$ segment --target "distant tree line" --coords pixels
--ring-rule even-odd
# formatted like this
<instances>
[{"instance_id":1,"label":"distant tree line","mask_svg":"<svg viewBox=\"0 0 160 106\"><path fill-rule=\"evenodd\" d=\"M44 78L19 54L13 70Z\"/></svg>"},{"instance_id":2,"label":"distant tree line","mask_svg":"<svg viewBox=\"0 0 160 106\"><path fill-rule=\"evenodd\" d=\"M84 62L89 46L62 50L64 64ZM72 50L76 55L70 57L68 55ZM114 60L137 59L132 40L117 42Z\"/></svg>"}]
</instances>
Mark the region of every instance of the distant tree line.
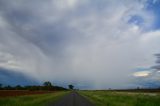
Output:
<instances>
[{"instance_id":1,"label":"distant tree line","mask_svg":"<svg viewBox=\"0 0 160 106\"><path fill-rule=\"evenodd\" d=\"M0 84L0 90L29 90L33 91L36 90L34 91L41 90L53 91L56 90L68 90L66 88L58 86L54 86L51 82L47 81L42 84L44 85L37 85L23 86L19 85L13 86L9 86L11 85L3 86L4 85Z\"/></svg>"}]
</instances>

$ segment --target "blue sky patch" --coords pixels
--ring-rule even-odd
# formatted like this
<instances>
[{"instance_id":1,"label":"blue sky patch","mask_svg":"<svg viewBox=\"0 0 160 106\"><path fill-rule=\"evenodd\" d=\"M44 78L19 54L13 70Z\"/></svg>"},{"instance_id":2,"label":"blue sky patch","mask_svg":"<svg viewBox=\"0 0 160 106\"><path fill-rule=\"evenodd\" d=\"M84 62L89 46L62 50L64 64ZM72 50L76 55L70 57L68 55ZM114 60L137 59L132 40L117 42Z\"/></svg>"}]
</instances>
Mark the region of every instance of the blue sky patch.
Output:
<instances>
[{"instance_id":1,"label":"blue sky patch","mask_svg":"<svg viewBox=\"0 0 160 106\"><path fill-rule=\"evenodd\" d=\"M158 0L148 0L146 8L147 10L153 12L156 17L155 23L154 24L153 29L158 30L156 29L160 29L160 1Z\"/></svg>"},{"instance_id":2,"label":"blue sky patch","mask_svg":"<svg viewBox=\"0 0 160 106\"><path fill-rule=\"evenodd\" d=\"M141 16L137 15L133 15L133 17L132 15L128 22L129 23L134 24L140 26L144 23L144 20Z\"/></svg>"}]
</instances>

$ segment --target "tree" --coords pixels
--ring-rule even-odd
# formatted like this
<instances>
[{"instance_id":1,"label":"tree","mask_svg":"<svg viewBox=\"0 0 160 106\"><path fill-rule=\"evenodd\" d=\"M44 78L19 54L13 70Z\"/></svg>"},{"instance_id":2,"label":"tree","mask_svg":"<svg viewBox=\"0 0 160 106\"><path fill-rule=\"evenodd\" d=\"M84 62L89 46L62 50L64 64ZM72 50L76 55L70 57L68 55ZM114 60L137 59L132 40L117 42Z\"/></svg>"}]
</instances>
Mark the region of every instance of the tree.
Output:
<instances>
[{"instance_id":1,"label":"tree","mask_svg":"<svg viewBox=\"0 0 160 106\"><path fill-rule=\"evenodd\" d=\"M48 81L47 81L43 83L43 85L49 87L47 86L52 86L52 83Z\"/></svg>"},{"instance_id":2,"label":"tree","mask_svg":"<svg viewBox=\"0 0 160 106\"><path fill-rule=\"evenodd\" d=\"M140 90L140 87L138 85L137 90Z\"/></svg>"},{"instance_id":3,"label":"tree","mask_svg":"<svg viewBox=\"0 0 160 106\"><path fill-rule=\"evenodd\" d=\"M0 82L0 87L1 89L2 85Z\"/></svg>"},{"instance_id":4,"label":"tree","mask_svg":"<svg viewBox=\"0 0 160 106\"><path fill-rule=\"evenodd\" d=\"M12 90L13 88L9 85L7 86L5 86L4 89L7 90Z\"/></svg>"},{"instance_id":5,"label":"tree","mask_svg":"<svg viewBox=\"0 0 160 106\"><path fill-rule=\"evenodd\" d=\"M14 89L18 90L22 90L24 88L20 85L18 85L14 87L16 88Z\"/></svg>"},{"instance_id":6,"label":"tree","mask_svg":"<svg viewBox=\"0 0 160 106\"><path fill-rule=\"evenodd\" d=\"M0 84L0 89L2 89L2 84Z\"/></svg>"},{"instance_id":7,"label":"tree","mask_svg":"<svg viewBox=\"0 0 160 106\"><path fill-rule=\"evenodd\" d=\"M73 90L74 86L72 85L68 85L69 89Z\"/></svg>"},{"instance_id":8,"label":"tree","mask_svg":"<svg viewBox=\"0 0 160 106\"><path fill-rule=\"evenodd\" d=\"M51 82L47 81L43 83L44 86L44 90L52 90L53 88L53 86Z\"/></svg>"}]
</instances>

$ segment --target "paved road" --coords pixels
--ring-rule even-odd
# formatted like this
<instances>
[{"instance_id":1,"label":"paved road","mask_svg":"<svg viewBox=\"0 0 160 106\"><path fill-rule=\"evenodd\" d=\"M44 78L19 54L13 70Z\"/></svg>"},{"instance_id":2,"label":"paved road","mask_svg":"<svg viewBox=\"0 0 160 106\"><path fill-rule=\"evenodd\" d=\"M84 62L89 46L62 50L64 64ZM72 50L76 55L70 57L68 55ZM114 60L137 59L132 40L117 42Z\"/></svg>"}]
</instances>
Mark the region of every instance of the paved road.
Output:
<instances>
[{"instance_id":1,"label":"paved road","mask_svg":"<svg viewBox=\"0 0 160 106\"><path fill-rule=\"evenodd\" d=\"M76 92L71 92L71 93L65 96L54 104L52 105L48 105L51 106L95 106L86 99L80 95Z\"/></svg>"}]
</instances>

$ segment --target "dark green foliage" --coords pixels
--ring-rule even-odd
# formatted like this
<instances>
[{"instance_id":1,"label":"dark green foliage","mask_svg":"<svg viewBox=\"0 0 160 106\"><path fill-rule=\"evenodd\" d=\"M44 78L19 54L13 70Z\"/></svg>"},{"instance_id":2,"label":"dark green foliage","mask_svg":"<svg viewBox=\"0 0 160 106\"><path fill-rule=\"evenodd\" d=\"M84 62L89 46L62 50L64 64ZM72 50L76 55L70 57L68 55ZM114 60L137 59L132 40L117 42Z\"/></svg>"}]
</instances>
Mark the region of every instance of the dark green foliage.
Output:
<instances>
[{"instance_id":1,"label":"dark green foliage","mask_svg":"<svg viewBox=\"0 0 160 106\"><path fill-rule=\"evenodd\" d=\"M5 86L4 89L6 90L10 90L14 89L12 86L8 85L9 86Z\"/></svg>"},{"instance_id":2,"label":"dark green foliage","mask_svg":"<svg viewBox=\"0 0 160 106\"><path fill-rule=\"evenodd\" d=\"M18 85L16 86L15 87L16 90L20 90L24 88L20 86L22 85Z\"/></svg>"},{"instance_id":3,"label":"dark green foliage","mask_svg":"<svg viewBox=\"0 0 160 106\"><path fill-rule=\"evenodd\" d=\"M53 86L51 82L47 81L43 83L43 85L49 87Z\"/></svg>"},{"instance_id":4,"label":"dark green foliage","mask_svg":"<svg viewBox=\"0 0 160 106\"><path fill-rule=\"evenodd\" d=\"M74 86L72 85L68 85L69 89L73 90Z\"/></svg>"},{"instance_id":5,"label":"dark green foliage","mask_svg":"<svg viewBox=\"0 0 160 106\"><path fill-rule=\"evenodd\" d=\"M2 84L0 84L0 91L2 88Z\"/></svg>"},{"instance_id":6,"label":"dark green foliage","mask_svg":"<svg viewBox=\"0 0 160 106\"><path fill-rule=\"evenodd\" d=\"M51 82L47 81L43 83L44 87L44 90L50 90L54 89L54 88Z\"/></svg>"},{"instance_id":7,"label":"dark green foliage","mask_svg":"<svg viewBox=\"0 0 160 106\"><path fill-rule=\"evenodd\" d=\"M68 90L66 88L58 86L53 86L51 82L47 81L42 84L44 85L37 85L23 86L19 85L13 86L8 85L3 87L1 83L0 86L0 90L32 90L30 91L44 90L50 91L57 90Z\"/></svg>"}]
</instances>

